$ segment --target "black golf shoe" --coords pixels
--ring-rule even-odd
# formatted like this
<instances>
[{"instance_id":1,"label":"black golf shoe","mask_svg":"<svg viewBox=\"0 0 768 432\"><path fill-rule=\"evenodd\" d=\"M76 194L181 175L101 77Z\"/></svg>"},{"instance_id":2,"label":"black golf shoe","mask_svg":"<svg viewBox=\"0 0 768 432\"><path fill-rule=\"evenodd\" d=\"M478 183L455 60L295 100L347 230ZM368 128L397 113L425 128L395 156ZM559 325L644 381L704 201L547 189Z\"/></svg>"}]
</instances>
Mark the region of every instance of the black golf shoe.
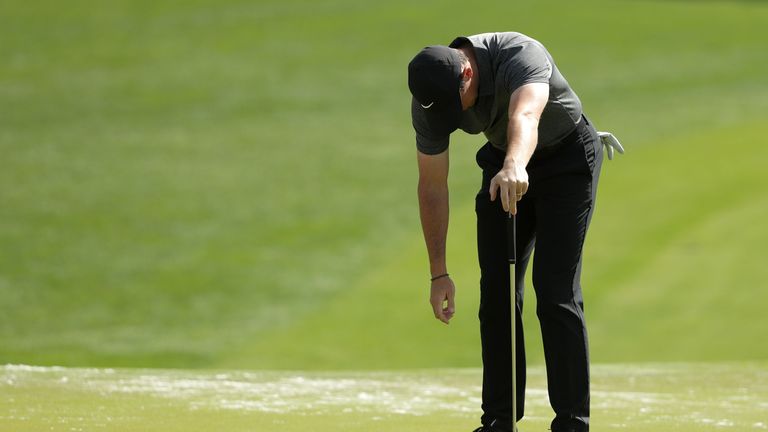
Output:
<instances>
[{"instance_id":1,"label":"black golf shoe","mask_svg":"<svg viewBox=\"0 0 768 432\"><path fill-rule=\"evenodd\" d=\"M510 430L503 429L491 426L482 426L472 431L475 432L510 432ZM519 432L519 431L515 426L514 432Z\"/></svg>"}]
</instances>

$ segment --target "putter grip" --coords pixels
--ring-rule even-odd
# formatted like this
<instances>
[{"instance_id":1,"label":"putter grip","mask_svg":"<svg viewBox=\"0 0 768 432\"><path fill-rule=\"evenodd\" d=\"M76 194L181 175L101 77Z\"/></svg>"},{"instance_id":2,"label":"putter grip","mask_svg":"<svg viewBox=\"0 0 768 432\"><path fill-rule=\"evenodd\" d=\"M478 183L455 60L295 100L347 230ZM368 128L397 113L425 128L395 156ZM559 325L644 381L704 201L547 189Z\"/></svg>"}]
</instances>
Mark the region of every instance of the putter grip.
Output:
<instances>
[{"instance_id":1,"label":"putter grip","mask_svg":"<svg viewBox=\"0 0 768 432\"><path fill-rule=\"evenodd\" d=\"M508 259L510 264L516 264L516 216L510 213L509 212L507 220L507 245Z\"/></svg>"}]
</instances>

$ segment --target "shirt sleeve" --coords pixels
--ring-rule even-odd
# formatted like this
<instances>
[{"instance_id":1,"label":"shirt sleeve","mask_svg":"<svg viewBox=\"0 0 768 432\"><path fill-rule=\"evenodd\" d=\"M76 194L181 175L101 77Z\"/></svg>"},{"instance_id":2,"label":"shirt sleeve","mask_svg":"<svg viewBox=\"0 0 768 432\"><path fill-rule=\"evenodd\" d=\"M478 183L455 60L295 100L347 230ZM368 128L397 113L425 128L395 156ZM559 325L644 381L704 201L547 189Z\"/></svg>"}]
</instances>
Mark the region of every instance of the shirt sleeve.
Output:
<instances>
[{"instance_id":1,"label":"shirt sleeve","mask_svg":"<svg viewBox=\"0 0 768 432\"><path fill-rule=\"evenodd\" d=\"M422 111L416 106L417 102L412 98L411 110L413 127L416 135L416 145L418 150L422 153L432 155L440 154L449 148L449 137L435 137L431 132Z\"/></svg>"},{"instance_id":2,"label":"shirt sleeve","mask_svg":"<svg viewBox=\"0 0 768 432\"><path fill-rule=\"evenodd\" d=\"M520 48L509 54L509 58L502 62L500 66L500 72L507 90L511 93L520 87L527 84L534 83L548 83L552 74L552 64L548 54L544 47L534 42L530 42L520 46Z\"/></svg>"}]
</instances>

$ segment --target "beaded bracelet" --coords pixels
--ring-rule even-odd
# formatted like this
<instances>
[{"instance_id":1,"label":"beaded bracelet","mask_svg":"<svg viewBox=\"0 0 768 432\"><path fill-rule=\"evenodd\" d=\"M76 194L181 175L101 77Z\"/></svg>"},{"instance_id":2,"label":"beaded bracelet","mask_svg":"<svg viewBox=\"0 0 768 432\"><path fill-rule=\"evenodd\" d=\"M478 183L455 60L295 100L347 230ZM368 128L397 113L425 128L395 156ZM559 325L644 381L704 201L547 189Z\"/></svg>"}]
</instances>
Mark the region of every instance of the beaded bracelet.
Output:
<instances>
[{"instance_id":1,"label":"beaded bracelet","mask_svg":"<svg viewBox=\"0 0 768 432\"><path fill-rule=\"evenodd\" d=\"M448 277L449 275L448 273L444 273L444 274L439 275L431 278L431 282L435 282L434 281L444 277Z\"/></svg>"}]
</instances>

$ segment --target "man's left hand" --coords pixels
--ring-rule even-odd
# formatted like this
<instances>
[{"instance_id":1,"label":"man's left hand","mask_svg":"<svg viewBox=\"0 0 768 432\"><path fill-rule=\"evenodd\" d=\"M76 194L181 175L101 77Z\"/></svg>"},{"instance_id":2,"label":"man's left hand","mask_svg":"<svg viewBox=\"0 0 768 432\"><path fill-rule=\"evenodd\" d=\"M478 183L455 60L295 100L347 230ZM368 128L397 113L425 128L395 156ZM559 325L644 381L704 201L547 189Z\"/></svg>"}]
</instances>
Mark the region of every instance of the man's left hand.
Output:
<instances>
[{"instance_id":1,"label":"man's left hand","mask_svg":"<svg viewBox=\"0 0 768 432\"><path fill-rule=\"evenodd\" d=\"M505 165L493 178L490 183L490 188L489 192L491 201L495 201L497 193L500 195L501 201L505 212L510 212L516 215L516 202L522 199L522 196L528 191L528 175L524 166L513 162Z\"/></svg>"}]
</instances>

